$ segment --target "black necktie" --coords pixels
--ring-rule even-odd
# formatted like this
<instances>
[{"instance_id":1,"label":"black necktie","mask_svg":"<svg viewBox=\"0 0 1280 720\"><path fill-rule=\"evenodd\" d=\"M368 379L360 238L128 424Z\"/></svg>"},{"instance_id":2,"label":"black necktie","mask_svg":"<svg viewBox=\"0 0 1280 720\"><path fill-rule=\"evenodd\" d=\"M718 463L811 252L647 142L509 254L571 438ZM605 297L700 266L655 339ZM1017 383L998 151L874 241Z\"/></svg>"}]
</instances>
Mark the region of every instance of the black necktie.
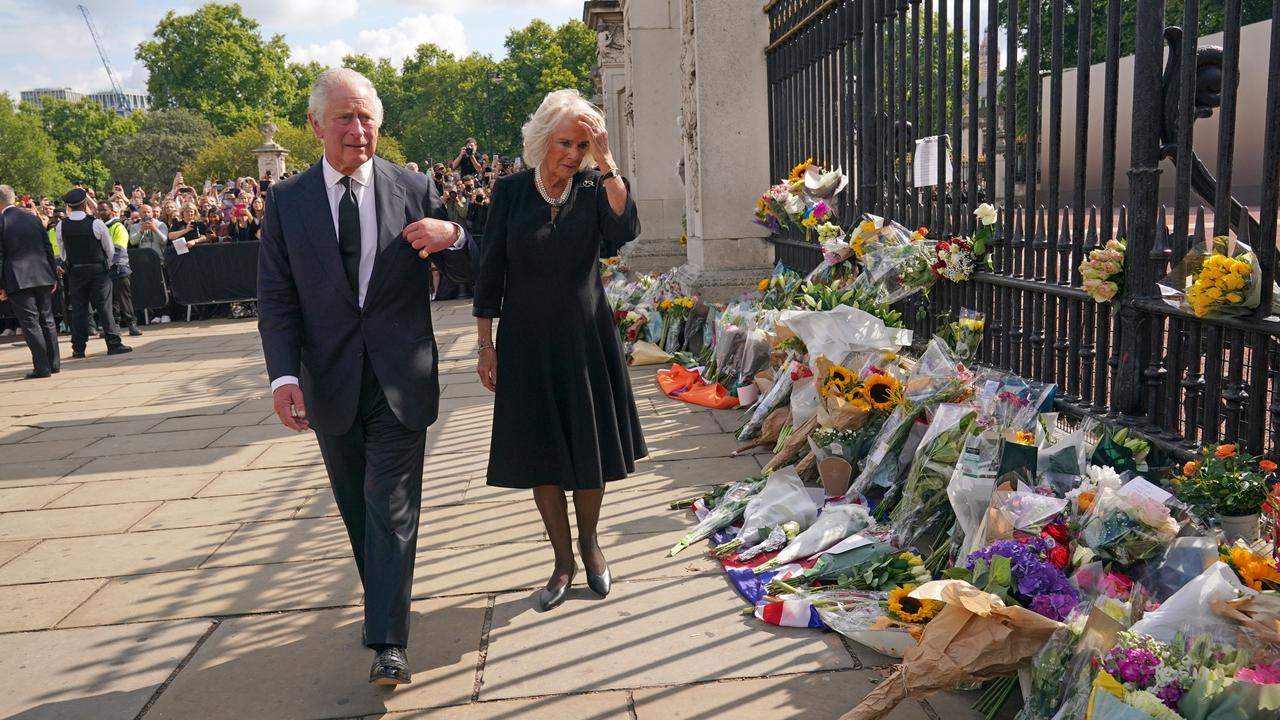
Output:
<instances>
[{"instance_id":1,"label":"black necktie","mask_svg":"<svg viewBox=\"0 0 1280 720\"><path fill-rule=\"evenodd\" d=\"M338 236L340 253L345 273L353 291L359 294L359 267L361 251L361 235L359 209L352 186L352 177L344 176L341 180L344 190L339 203L338 222Z\"/></svg>"}]
</instances>

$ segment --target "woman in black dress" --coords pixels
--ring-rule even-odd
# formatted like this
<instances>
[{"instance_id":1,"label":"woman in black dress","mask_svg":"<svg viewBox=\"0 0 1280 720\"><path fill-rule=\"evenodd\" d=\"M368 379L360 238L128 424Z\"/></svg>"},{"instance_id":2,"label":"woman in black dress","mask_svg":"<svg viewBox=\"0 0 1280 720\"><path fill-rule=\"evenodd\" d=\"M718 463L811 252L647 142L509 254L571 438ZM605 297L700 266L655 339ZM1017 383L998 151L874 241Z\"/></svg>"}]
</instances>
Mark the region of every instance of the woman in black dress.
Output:
<instances>
[{"instance_id":1,"label":"woman in black dress","mask_svg":"<svg viewBox=\"0 0 1280 720\"><path fill-rule=\"evenodd\" d=\"M538 599L544 611L560 604L576 572L565 492L573 491L579 544L591 589L601 596L608 594L612 580L595 532L606 482L624 478L647 453L630 383L625 357L599 277L598 259L613 256L640 232L635 206L610 154L603 114L573 89L550 93L523 129L525 161L531 169L500 179L494 188L474 302L479 338L479 373L482 384L496 394L488 477L490 486L531 488L555 554L554 572ZM492 319L501 316L496 346L492 334Z\"/></svg>"}]
</instances>

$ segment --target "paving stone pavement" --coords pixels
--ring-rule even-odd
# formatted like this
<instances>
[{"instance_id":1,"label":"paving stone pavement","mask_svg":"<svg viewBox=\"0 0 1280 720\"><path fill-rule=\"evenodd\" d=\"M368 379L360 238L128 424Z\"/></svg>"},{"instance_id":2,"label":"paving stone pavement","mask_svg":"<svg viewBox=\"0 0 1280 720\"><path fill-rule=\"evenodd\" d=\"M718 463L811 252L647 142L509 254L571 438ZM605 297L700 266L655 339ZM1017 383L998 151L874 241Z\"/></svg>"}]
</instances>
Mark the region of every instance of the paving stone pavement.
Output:
<instances>
[{"instance_id":1,"label":"paving stone pavement","mask_svg":"<svg viewBox=\"0 0 1280 720\"><path fill-rule=\"evenodd\" d=\"M536 613L533 601L551 566L551 554L530 496L484 485L492 404L474 376L474 326L466 303L450 302L433 308L443 367L441 417L429 434L409 659L416 682L394 691L366 684L370 653L359 645L361 595L355 568L313 439L284 431L274 420L255 323L247 320L149 326L129 356L109 357L95 340L87 360L65 360L62 373L44 381L18 381L30 369L26 346L6 338L0 351L0 717L129 720L136 718L431 718L446 720L505 718L837 718L871 688L891 661L827 633L765 626L739 613L743 606L712 559L694 548L671 560L664 553L690 523L687 516L667 510L667 502L758 470L764 457L728 457L738 413L702 410L663 398L653 380L653 368L635 369L632 378L652 456L607 494L600 537L617 581L608 599L595 598L580 580L561 609ZM906 701L892 718L975 718L974 693L950 693L927 702Z\"/></svg>"}]
</instances>

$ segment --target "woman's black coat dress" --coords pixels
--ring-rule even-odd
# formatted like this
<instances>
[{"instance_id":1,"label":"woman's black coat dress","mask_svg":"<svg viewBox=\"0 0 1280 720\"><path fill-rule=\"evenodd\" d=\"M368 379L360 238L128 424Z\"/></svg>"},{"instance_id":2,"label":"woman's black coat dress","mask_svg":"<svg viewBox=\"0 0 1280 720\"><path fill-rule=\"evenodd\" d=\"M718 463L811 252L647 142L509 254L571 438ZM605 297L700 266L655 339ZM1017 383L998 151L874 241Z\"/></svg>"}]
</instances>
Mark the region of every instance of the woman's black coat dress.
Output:
<instances>
[{"instance_id":1,"label":"woman's black coat dress","mask_svg":"<svg viewBox=\"0 0 1280 720\"><path fill-rule=\"evenodd\" d=\"M532 169L499 180L493 194L474 299L475 316L500 319L497 335L497 386L488 473L489 485L516 488L556 485L566 490L603 488L605 482L621 479L635 470L635 461L647 454L624 353L599 275L598 259L612 256L640 232L636 209L629 193L624 213L614 214L596 170L579 171L573 178L569 197L553 223L550 208L536 189Z\"/></svg>"}]
</instances>

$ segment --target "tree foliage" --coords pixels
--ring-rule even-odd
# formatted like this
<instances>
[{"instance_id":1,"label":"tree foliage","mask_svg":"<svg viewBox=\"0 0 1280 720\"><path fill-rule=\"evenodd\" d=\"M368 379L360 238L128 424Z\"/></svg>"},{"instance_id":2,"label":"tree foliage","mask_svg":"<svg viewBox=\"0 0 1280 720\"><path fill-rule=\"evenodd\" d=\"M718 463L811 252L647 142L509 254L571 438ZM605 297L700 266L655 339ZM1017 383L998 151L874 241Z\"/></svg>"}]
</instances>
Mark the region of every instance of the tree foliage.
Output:
<instances>
[{"instance_id":1,"label":"tree foliage","mask_svg":"<svg viewBox=\"0 0 1280 720\"><path fill-rule=\"evenodd\" d=\"M147 115L136 133L114 138L108 142L104 151L104 159L114 178L127 187L140 185L148 189L170 187L173 175L217 135L216 130L203 116L186 109L158 110Z\"/></svg>"},{"instance_id":2,"label":"tree foliage","mask_svg":"<svg viewBox=\"0 0 1280 720\"><path fill-rule=\"evenodd\" d=\"M233 132L251 122L261 121L264 112L278 113L292 102L297 91L296 79L287 66L289 50L282 35L262 38L257 21L244 16L239 6L210 3L185 16L169 11L156 27L152 39L139 44L136 55L149 71L148 87L153 108L185 108L202 114L222 132Z\"/></svg>"},{"instance_id":3,"label":"tree foliage","mask_svg":"<svg viewBox=\"0 0 1280 720\"><path fill-rule=\"evenodd\" d=\"M28 104L20 106L22 112L34 116L53 142L60 171L68 180L101 190L107 189L111 180L108 168L103 159L103 151L107 142L116 137L135 132L143 118L142 113L136 113L126 118L104 108L98 103L86 98L74 102L46 97L38 108Z\"/></svg>"},{"instance_id":4,"label":"tree foliage","mask_svg":"<svg viewBox=\"0 0 1280 720\"><path fill-rule=\"evenodd\" d=\"M70 184L60 170L56 154L55 144L41 126L39 120L31 114L17 112L7 94L0 94L0 180L13 187L19 195L28 194L35 196L58 196L70 189Z\"/></svg>"},{"instance_id":5,"label":"tree foliage","mask_svg":"<svg viewBox=\"0 0 1280 720\"><path fill-rule=\"evenodd\" d=\"M263 137L257 126L246 126L234 134L216 137L210 141L181 168L189 182L199 183L206 179L219 180L249 176L258 177L257 159L252 151L262 143ZM323 153L322 143L307 126L298 127L282 120L276 122L279 129L274 140L287 149L286 167L289 172L301 171L318 161ZM398 141L392 136L380 134L377 149L378 156L401 165L405 162L404 154Z\"/></svg>"}]
</instances>

